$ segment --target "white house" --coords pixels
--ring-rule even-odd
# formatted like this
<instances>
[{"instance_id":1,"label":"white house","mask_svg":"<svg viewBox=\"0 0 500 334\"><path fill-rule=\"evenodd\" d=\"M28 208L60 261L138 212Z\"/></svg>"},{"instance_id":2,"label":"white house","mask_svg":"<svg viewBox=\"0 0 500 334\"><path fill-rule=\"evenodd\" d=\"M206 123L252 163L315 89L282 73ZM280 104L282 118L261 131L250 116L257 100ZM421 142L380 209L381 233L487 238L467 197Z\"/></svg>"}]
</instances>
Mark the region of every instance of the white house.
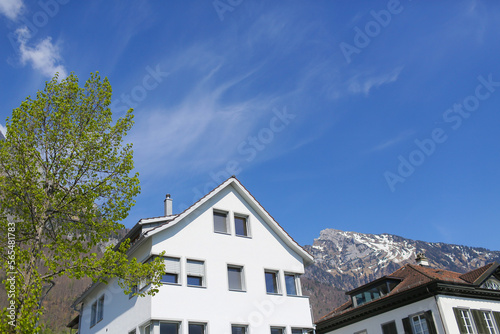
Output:
<instances>
[{"instance_id":1,"label":"white house","mask_svg":"<svg viewBox=\"0 0 500 334\"><path fill-rule=\"evenodd\" d=\"M116 280L107 284L94 284L75 301L74 306L80 308L80 314L69 326L78 329L79 334L95 333L164 334L178 333L193 334L248 334L286 334L307 333L313 329L312 317L308 297L302 295L299 275L304 274L304 267L313 262L313 257L297 244L243 186L235 177L231 177L193 205L180 214L172 214L172 201L168 194L165 203L165 216L140 220L125 237L132 240L130 256L145 261L165 251L166 270L158 293L153 297L126 296L118 286Z\"/></svg>"},{"instance_id":2,"label":"white house","mask_svg":"<svg viewBox=\"0 0 500 334\"><path fill-rule=\"evenodd\" d=\"M391 274L348 292L350 300L318 321L316 331L320 334L338 334L342 333L357 334L463 334L500 334L500 264L491 263L476 270L464 274L427 267L425 258L416 259L422 261L420 265L408 264Z\"/></svg>"}]
</instances>

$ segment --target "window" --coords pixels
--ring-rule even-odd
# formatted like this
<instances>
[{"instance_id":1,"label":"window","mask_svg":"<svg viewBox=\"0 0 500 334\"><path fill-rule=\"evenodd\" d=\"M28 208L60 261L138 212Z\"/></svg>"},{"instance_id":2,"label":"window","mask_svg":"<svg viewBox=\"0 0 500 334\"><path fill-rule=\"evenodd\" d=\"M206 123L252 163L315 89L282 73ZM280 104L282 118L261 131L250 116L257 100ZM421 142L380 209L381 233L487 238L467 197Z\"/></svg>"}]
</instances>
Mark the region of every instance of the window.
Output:
<instances>
[{"instance_id":1,"label":"window","mask_svg":"<svg viewBox=\"0 0 500 334\"><path fill-rule=\"evenodd\" d=\"M189 334L204 334L205 332L205 324L189 323Z\"/></svg>"},{"instance_id":2,"label":"window","mask_svg":"<svg viewBox=\"0 0 500 334\"><path fill-rule=\"evenodd\" d=\"M97 305L97 322L101 321L103 319L103 315L104 299L104 295L102 295L99 299Z\"/></svg>"},{"instance_id":3,"label":"window","mask_svg":"<svg viewBox=\"0 0 500 334\"><path fill-rule=\"evenodd\" d=\"M228 216L227 212L215 211L213 212L214 218L214 230L215 232L228 234L229 233L228 224Z\"/></svg>"},{"instance_id":4,"label":"window","mask_svg":"<svg viewBox=\"0 0 500 334\"><path fill-rule=\"evenodd\" d=\"M285 333L284 328L276 327L271 327L271 334L283 334Z\"/></svg>"},{"instance_id":5,"label":"window","mask_svg":"<svg viewBox=\"0 0 500 334\"><path fill-rule=\"evenodd\" d=\"M161 280L162 283L175 284L179 284L180 266L180 259L178 258L166 257L164 259L165 268L165 272Z\"/></svg>"},{"instance_id":6,"label":"window","mask_svg":"<svg viewBox=\"0 0 500 334\"><path fill-rule=\"evenodd\" d=\"M152 326L148 325L144 327L144 334L151 334L151 327Z\"/></svg>"},{"instance_id":7,"label":"window","mask_svg":"<svg viewBox=\"0 0 500 334\"><path fill-rule=\"evenodd\" d=\"M103 319L104 296L105 295L102 295L99 299L92 304L91 309L91 316L90 327L94 326L97 323Z\"/></svg>"},{"instance_id":8,"label":"window","mask_svg":"<svg viewBox=\"0 0 500 334\"><path fill-rule=\"evenodd\" d=\"M178 334L179 332L179 323L160 322L160 334Z\"/></svg>"},{"instance_id":9,"label":"window","mask_svg":"<svg viewBox=\"0 0 500 334\"><path fill-rule=\"evenodd\" d=\"M244 290L243 267L239 266L232 266L228 265L228 276L229 290L233 290L244 291Z\"/></svg>"},{"instance_id":10,"label":"window","mask_svg":"<svg viewBox=\"0 0 500 334\"><path fill-rule=\"evenodd\" d=\"M266 292L270 294L278 294L280 293L279 289L278 278L278 272L276 271L267 271L266 269L265 273L266 291Z\"/></svg>"},{"instance_id":11,"label":"window","mask_svg":"<svg viewBox=\"0 0 500 334\"><path fill-rule=\"evenodd\" d=\"M231 328L231 334L247 334L247 326L239 325L232 325Z\"/></svg>"},{"instance_id":12,"label":"window","mask_svg":"<svg viewBox=\"0 0 500 334\"><path fill-rule=\"evenodd\" d=\"M129 334L136 334L136 329L133 330L128 333Z\"/></svg>"},{"instance_id":13,"label":"window","mask_svg":"<svg viewBox=\"0 0 500 334\"><path fill-rule=\"evenodd\" d=\"M384 324L381 325L383 334L398 334L395 322L394 321Z\"/></svg>"},{"instance_id":14,"label":"window","mask_svg":"<svg viewBox=\"0 0 500 334\"><path fill-rule=\"evenodd\" d=\"M307 329L292 328L292 334L305 334L309 332Z\"/></svg>"},{"instance_id":15,"label":"window","mask_svg":"<svg viewBox=\"0 0 500 334\"><path fill-rule=\"evenodd\" d=\"M420 315L413 316L411 319L413 330L415 334L426 334L430 333L427 324L426 320L423 314L418 314Z\"/></svg>"},{"instance_id":16,"label":"window","mask_svg":"<svg viewBox=\"0 0 500 334\"><path fill-rule=\"evenodd\" d=\"M428 334L437 333L436 329L431 311L427 311L422 313L411 316L402 320L405 333L420 334Z\"/></svg>"},{"instance_id":17,"label":"window","mask_svg":"<svg viewBox=\"0 0 500 334\"><path fill-rule=\"evenodd\" d=\"M238 236L248 236L248 228L247 219L246 217L238 216L235 215L234 219L235 225L235 234Z\"/></svg>"},{"instance_id":18,"label":"window","mask_svg":"<svg viewBox=\"0 0 500 334\"><path fill-rule=\"evenodd\" d=\"M187 285L190 286L205 286L204 278L205 276L205 268L204 261L190 260L188 259L186 263Z\"/></svg>"},{"instance_id":19,"label":"window","mask_svg":"<svg viewBox=\"0 0 500 334\"><path fill-rule=\"evenodd\" d=\"M454 311L457 322L459 327L460 333L470 334L474 333L471 315L469 310L467 309L462 309L454 308Z\"/></svg>"},{"instance_id":20,"label":"window","mask_svg":"<svg viewBox=\"0 0 500 334\"><path fill-rule=\"evenodd\" d=\"M469 321L470 319L470 313L472 313L472 321L476 328L476 331L481 334L485 333L486 334L498 334L498 328L495 327L495 321L492 312L488 310L461 310L459 311L469 312ZM461 331L463 329L459 326Z\"/></svg>"},{"instance_id":21,"label":"window","mask_svg":"<svg viewBox=\"0 0 500 334\"><path fill-rule=\"evenodd\" d=\"M294 274L285 274L285 279L286 291L287 295L291 295L294 296L298 295L298 277Z\"/></svg>"},{"instance_id":22,"label":"window","mask_svg":"<svg viewBox=\"0 0 500 334\"><path fill-rule=\"evenodd\" d=\"M95 325L96 321L96 314L97 306L97 302L94 302L91 307L91 318L90 325L91 327Z\"/></svg>"}]
</instances>

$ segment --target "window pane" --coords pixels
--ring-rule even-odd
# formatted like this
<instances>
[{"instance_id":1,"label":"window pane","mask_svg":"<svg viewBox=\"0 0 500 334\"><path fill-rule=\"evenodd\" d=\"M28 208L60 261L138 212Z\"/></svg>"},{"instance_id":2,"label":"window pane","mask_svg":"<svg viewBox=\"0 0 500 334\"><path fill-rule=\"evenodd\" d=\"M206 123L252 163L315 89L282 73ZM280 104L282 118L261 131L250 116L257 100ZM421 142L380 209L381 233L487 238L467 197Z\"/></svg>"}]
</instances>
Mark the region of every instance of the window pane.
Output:
<instances>
[{"instance_id":1,"label":"window pane","mask_svg":"<svg viewBox=\"0 0 500 334\"><path fill-rule=\"evenodd\" d=\"M104 294L103 297L102 295L98 301L97 308L97 321L99 321L103 319L103 314L104 298Z\"/></svg>"},{"instance_id":2,"label":"window pane","mask_svg":"<svg viewBox=\"0 0 500 334\"><path fill-rule=\"evenodd\" d=\"M271 328L271 334L283 334L283 329L281 328Z\"/></svg>"},{"instance_id":3,"label":"window pane","mask_svg":"<svg viewBox=\"0 0 500 334\"><path fill-rule=\"evenodd\" d=\"M243 217L235 217L237 216L234 217L235 223L235 234L241 236L248 236L247 225L247 219Z\"/></svg>"},{"instance_id":4,"label":"window pane","mask_svg":"<svg viewBox=\"0 0 500 334\"><path fill-rule=\"evenodd\" d=\"M301 329L292 329L292 334L303 334L303 330Z\"/></svg>"},{"instance_id":5,"label":"window pane","mask_svg":"<svg viewBox=\"0 0 500 334\"><path fill-rule=\"evenodd\" d=\"M228 233L227 228L227 213L214 212L214 230L215 232Z\"/></svg>"},{"instance_id":6,"label":"window pane","mask_svg":"<svg viewBox=\"0 0 500 334\"><path fill-rule=\"evenodd\" d=\"M278 293L277 276L275 272L265 272L266 289L267 293Z\"/></svg>"},{"instance_id":7,"label":"window pane","mask_svg":"<svg viewBox=\"0 0 500 334\"><path fill-rule=\"evenodd\" d=\"M285 275L285 280L287 295L297 295L296 283L296 279L295 275Z\"/></svg>"},{"instance_id":8,"label":"window pane","mask_svg":"<svg viewBox=\"0 0 500 334\"><path fill-rule=\"evenodd\" d=\"M92 304L91 311L91 326L93 326L96 322L96 316L97 306L97 302L95 302Z\"/></svg>"},{"instance_id":9,"label":"window pane","mask_svg":"<svg viewBox=\"0 0 500 334\"><path fill-rule=\"evenodd\" d=\"M147 325L144 329L144 333L146 334L150 334L150 325ZM161 334L163 334L162 332Z\"/></svg>"},{"instance_id":10,"label":"window pane","mask_svg":"<svg viewBox=\"0 0 500 334\"><path fill-rule=\"evenodd\" d=\"M232 328L232 334L245 334L247 333L246 328L245 326L237 326L233 325Z\"/></svg>"},{"instance_id":11,"label":"window pane","mask_svg":"<svg viewBox=\"0 0 500 334\"><path fill-rule=\"evenodd\" d=\"M177 323L160 323L160 334L178 334L178 330L179 324Z\"/></svg>"},{"instance_id":12,"label":"window pane","mask_svg":"<svg viewBox=\"0 0 500 334\"><path fill-rule=\"evenodd\" d=\"M419 314L421 315L414 316L412 319L413 326L415 333L416 334L429 334L429 330L428 329L426 320L423 314Z\"/></svg>"},{"instance_id":13,"label":"window pane","mask_svg":"<svg viewBox=\"0 0 500 334\"><path fill-rule=\"evenodd\" d=\"M187 284L193 286L202 286L202 277L194 276L187 276Z\"/></svg>"},{"instance_id":14,"label":"window pane","mask_svg":"<svg viewBox=\"0 0 500 334\"><path fill-rule=\"evenodd\" d=\"M234 267L228 267L228 273L229 289L234 290L243 290L242 281L242 268Z\"/></svg>"},{"instance_id":15,"label":"window pane","mask_svg":"<svg viewBox=\"0 0 500 334\"><path fill-rule=\"evenodd\" d=\"M189 324L189 334L204 334L204 329L205 325L203 324Z\"/></svg>"},{"instance_id":16,"label":"window pane","mask_svg":"<svg viewBox=\"0 0 500 334\"><path fill-rule=\"evenodd\" d=\"M167 273L163 275L161 281L163 283L171 283L175 284L178 283L178 276L177 274L173 274Z\"/></svg>"}]
</instances>

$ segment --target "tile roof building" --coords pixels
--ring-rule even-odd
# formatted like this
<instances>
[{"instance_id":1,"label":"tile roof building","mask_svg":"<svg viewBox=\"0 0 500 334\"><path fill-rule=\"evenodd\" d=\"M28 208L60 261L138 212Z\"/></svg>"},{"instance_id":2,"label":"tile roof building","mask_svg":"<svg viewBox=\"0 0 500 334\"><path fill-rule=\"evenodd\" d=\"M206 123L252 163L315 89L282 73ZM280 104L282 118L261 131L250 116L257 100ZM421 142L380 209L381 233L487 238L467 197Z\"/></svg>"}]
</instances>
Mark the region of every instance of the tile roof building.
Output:
<instances>
[{"instance_id":1,"label":"tile roof building","mask_svg":"<svg viewBox=\"0 0 500 334\"><path fill-rule=\"evenodd\" d=\"M348 292L350 300L323 317L317 323L317 334L327 334L352 333L359 334L439 334L443 333L456 334L500 334L500 264L490 263L478 269L463 274L446 270L431 268L424 265L407 264L391 274Z\"/></svg>"}]
</instances>

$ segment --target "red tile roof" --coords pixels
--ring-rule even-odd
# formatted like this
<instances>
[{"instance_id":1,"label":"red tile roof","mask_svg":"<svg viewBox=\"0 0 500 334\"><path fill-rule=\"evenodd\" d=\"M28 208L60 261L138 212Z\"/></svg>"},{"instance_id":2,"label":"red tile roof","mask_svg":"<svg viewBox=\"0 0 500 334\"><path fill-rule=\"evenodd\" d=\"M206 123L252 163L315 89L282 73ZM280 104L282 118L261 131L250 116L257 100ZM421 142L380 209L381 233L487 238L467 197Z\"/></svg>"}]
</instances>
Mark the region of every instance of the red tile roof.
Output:
<instances>
[{"instance_id":1,"label":"red tile roof","mask_svg":"<svg viewBox=\"0 0 500 334\"><path fill-rule=\"evenodd\" d=\"M433 268L410 264L405 265L389 275L384 277L388 279L395 278L402 280L399 284L386 295L382 297L363 304L362 306L374 303L387 297L396 295L420 286L433 282L452 283L471 286L482 282L476 282L476 280L493 266L499 267L500 265L494 262L472 271L464 274L446 270ZM320 322L348 312L358 307L353 307L352 300L349 301L335 309L318 320ZM357 288L351 291L356 291L360 289Z\"/></svg>"}]
</instances>

